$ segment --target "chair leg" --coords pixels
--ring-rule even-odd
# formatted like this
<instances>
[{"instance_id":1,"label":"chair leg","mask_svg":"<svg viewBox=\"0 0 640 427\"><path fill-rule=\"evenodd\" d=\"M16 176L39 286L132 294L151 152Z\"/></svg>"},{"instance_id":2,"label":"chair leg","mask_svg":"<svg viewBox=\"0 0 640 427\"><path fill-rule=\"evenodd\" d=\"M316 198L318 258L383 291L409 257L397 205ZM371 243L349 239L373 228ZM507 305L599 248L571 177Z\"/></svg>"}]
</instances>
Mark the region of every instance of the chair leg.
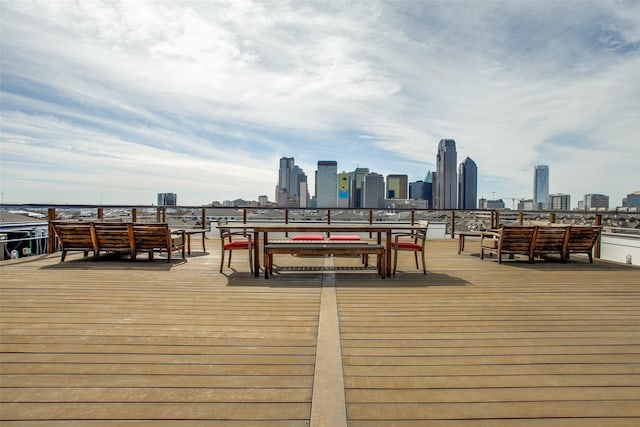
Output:
<instances>
[{"instance_id":1,"label":"chair leg","mask_svg":"<svg viewBox=\"0 0 640 427\"><path fill-rule=\"evenodd\" d=\"M394 262L393 271L393 275L395 275L397 268L397 261L398 253L397 248L394 252Z\"/></svg>"},{"instance_id":2,"label":"chair leg","mask_svg":"<svg viewBox=\"0 0 640 427\"><path fill-rule=\"evenodd\" d=\"M224 272L223 271L224 261L225 255L225 251L226 250L222 249L221 261L220 266L220 273Z\"/></svg>"},{"instance_id":3,"label":"chair leg","mask_svg":"<svg viewBox=\"0 0 640 427\"><path fill-rule=\"evenodd\" d=\"M416 269L419 269L418 258L417 252L414 252L415 263L416 265Z\"/></svg>"},{"instance_id":4,"label":"chair leg","mask_svg":"<svg viewBox=\"0 0 640 427\"><path fill-rule=\"evenodd\" d=\"M229 252L228 261L228 265L229 269L231 267L231 263L232 255L233 251L231 249Z\"/></svg>"},{"instance_id":5,"label":"chair leg","mask_svg":"<svg viewBox=\"0 0 640 427\"><path fill-rule=\"evenodd\" d=\"M426 274L425 256L425 254L424 249L422 252L421 250L422 254L422 260L423 274Z\"/></svg>"},{"instance_id":6,"label":"chair leg","mask_svg":"<svg viewBox=\"0 0 640 427\"><path fill-rule=\"evenodd\" d=\"M248 251L248 255L249 261L251 274L253 275L253 259L252 250L250 247Z\"/></svg>"}]
</instances>

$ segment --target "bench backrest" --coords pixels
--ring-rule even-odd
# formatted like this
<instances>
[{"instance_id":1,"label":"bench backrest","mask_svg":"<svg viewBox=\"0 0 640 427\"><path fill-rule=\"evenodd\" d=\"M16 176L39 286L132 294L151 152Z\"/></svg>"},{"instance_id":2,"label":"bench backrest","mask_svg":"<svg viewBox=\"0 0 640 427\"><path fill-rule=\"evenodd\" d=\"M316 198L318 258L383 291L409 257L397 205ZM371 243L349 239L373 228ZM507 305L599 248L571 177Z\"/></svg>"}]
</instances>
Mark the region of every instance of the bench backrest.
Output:
<instances>
[{"instance_id":1,"label":"bench backrest","mask_svg":"<svg viewBox=\"0 0 640 427\"><path fill-rule=\"evenodd\" d=\"M503 251L524 252L530 252L534 243L537 227L535 226L502 226L504 227L500 230L499 249Z\"/></svg>"},{"instance_id":2,"label":"bench backrest","mask_svg":"<svg viewBox=\"0 0 640 427\"><path fill-rule=\"evenodd\" d=\"M567 251L572 252L586 252L590 251L598 240L602 229L602 226L571 226L569 232L567 247Z\"/></svg>"},{"instance_id":3,"label":"bench backrest","mask_svg":"<svg viewBox=\"0 0 640 427\"><path fill-rule=\"evenodd\" d=\"M52 224L56 235L63 250L94 250L94 248L90 223L79 222L75 223L53 222Z\"/></svg>"},{"instance_id":4,"label":"bench backrest","mask_svg":"<svg viewBox=\"0 0 640 427\"><path fill-rule=\"evenodd\" d=\"M164 223L160 224L156 223L135 223L132 225L136 251L137 250L150 250L158 248L170 248L172 243L170 230L168 224Z\"/></svg>"},{"instance_id":5,"label":"bench backrest","mask_svg":"<svg viewBox=\"0 0 640 427\"><path fill-rule=\"evenodd\" d=\"M565 250L565 246L567 242L569 231L569 227L555 226L548 225L550 226L538 226L535 243L534 251L537 253L551 252L556 253L561 253Z\"/></svg>"},{"instance_id":6,"label":"bench backrest","mask_svg":"<svg viewBox=\"0 0 640 427\"><path fill-rule=\"evenodd\" d=\"M92 222L91 224L94 243L95 248L98 250L120 250L131 249L132 235L132 228L130 223L114 223Z\"/></svg>"}]
</instances>

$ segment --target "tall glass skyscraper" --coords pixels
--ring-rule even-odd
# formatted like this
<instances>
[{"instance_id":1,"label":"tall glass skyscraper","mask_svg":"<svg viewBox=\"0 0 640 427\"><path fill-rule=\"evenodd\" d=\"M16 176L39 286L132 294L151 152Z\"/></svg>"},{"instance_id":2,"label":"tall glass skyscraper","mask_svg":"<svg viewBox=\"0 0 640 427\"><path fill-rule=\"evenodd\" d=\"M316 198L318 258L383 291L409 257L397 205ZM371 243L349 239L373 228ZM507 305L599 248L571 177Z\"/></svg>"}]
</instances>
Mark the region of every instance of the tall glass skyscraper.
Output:
<instances>
[{"instance_id":1,"label":"tall glass skyscraper","mask_svg":"<svg viewBox=\"0 0 640 427\"><path fill-rule=\"evenodd\" d=\"M546 210L548 208L549 196L549 169L548 165L536 165L534 168L534 177L533 202L537 205L538 209Z\"/></svg>"},{"instance_id":2,"label":"tall glass skyscraper","mask_svg":"<svg viewBox=\"0 0 640 427\"><path fill-rule=\"evenodd\" d=\"M363 185L363 208L380 208L384 207L385 184L383 175L373 172L366 175Z\"/></svg>"},{"instance_id":3,"label":"tall glass skyscraper","mask_svg":"<svg viewBox=\"0 0 640 427\"><path fill-rule=\"evenodd\" d=\"M457 175L456 171L457 165L457 153L454 139L443 139L439 142L436 166L436 177L437 177L435 189L435 209L455 209L457 206Z\"/></svg>"},{"instance_id":4,"label":"tall glass skyscraper","mask_svg":"<svg viewBox=\"0 0 640 427\"><path fill-rule=\"evenodd\" d=\"M467 157L464 162L459 165L458 209L477 209L477 167L475 162L471 158Z\"/></svg>"},{"instance_id":5,"label":"tall glass skyscraper","mask_svg":"<svg viewBox=\"0 0 640 427\"><path fill-rule=\"evenodd\" d=\"M318 208L336 208L338 201L338 186L337 163L336 161L318 161L316 175L316 203Z\"/></svg>"}]
</instances>

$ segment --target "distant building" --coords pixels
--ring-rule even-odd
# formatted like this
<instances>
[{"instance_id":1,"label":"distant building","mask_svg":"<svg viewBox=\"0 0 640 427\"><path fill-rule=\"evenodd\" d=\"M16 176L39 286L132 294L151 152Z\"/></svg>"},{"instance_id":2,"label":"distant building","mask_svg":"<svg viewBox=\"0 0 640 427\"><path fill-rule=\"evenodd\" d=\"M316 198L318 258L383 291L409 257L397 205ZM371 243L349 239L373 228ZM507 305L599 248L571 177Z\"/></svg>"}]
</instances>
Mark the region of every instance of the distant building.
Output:
<instances>
[{"instance_id":1,"label":"distant building","mask_svg":"<svg viewBox=\"0 0 640 427\"><path fill-rule=\"evenodd\" d=\"M177 206L177 194L175 193L157 193L157 205L160 206Z\"/></svg>"},{"instance_id":2,"label":"distant building","mask_svg":"<svg viewBox=\"0 0 640 427\"><path fill-rule=\"evenodd\" d=\"M366 174L363 184L363 208L373 208L375 209L384 207L385 184L383 175L374 172Z\"/></svg>"},{"instance_id":3,"label":"distant building","mask_svg":"<svg viewBox=\"0 0 640 427\"><path fill-rule=\"evenodd\" d=\"M549 196L549 169L548 165L536 165L534 168L534 178L533 199L534 203L538 204L537 210L538 209L544 210L548 208Z\"/></svg>"},{"instance_id":4,"label":"distant building","mask_svg":"<svg viewBox=\"0 0 640 427\"><path fill-rule=\"evenodd\" d=\"M338 175L338 208L349 208L350 179L349 173L343 172Z\"/></svg>"},{"instance_id":5,"label":"distant building","mask_svg":"<svg viewBox=\"0 0 640 427\"><path fill-rule=\"evenodd\" d=\"M356 168L355 171L349 173L350 179L350 186L349 207L358 208L363 207L363 185L365 177L369 172L369 168Z\"/></svg>"},{"instance_id":6,"label":"distant building","mask_svg":"<svg viewBox=\"0 0 640 427\"><path fill-rule=\"evenodd\" d=\"M440 209L455 209L457 206L457 155L455 141L452 139L443 139L439 141L436 163L436 174L437 178L435 188L435 208Z\"/></svg>"},{"instance_id":7,"label":"distant building","mask_svg":"<svg viewBox=\"0 0 640 427\"><path fill-rule=\"evenodd\" d=\"M478 202L478 209L482 210L487 209L487 199L483 198L480 198Z\"/></svg>"},{"instance_id":8,"label":"distant building","mask_svg":"<svg viewBox=\"0 0 640 427\"><path fill-rule=\"evenodd\" d=\"M477 209L477 167L475 162L471 158L467 157L459 166L458 177L459 181L458 186L458 209Z\"/></svg>"},{"instance_id":9,"label":"distant building","mask_svg":"<svg viewBox=\"0 0 640 427\"><path fill-rule=\"evenodd\" d=\"M505 204L503 200L504 199L499 199L495 200L486 200L485 205L485 209L505 209Z\"/></svg>"},{"instance_id":10,"label":"distant building","mask_svg":"<svg viewBox=\"0 0 640 427\"><path fill-rule=\"evenodd\" d=\"M428 201L428 208L434 208L433 193L433 181L435 174L430 171L429 170L424 180L423 195L423 199Z\"/></svg>"},{"instance_id":11,"label":"distant building","mask_svg":"<svg viewBox=\"0 0 640 427\"><path fill-rule=\"evenodd\" d=\"M424 181L420 180L417 181L409 183L409 199L418 200L422 200L423 198Z\"/></svg>"},{"instance_id":12,"label":"distant building","mask_svg":"<svg viewBox=\"0 0 640 427\"><path fill-rule=\"evenodd\" d=\"M390 199L407 199L408 179L408 175L387 175L387 184L386 182L387 193L386 197Z\"/></svg>"},{"instance_id":13,"label":"distant building","mask_svg":"<svg viewBox=\"0 0 640 427\"><path fill-rule=\"evenodd\" d=\"M517 209L520 211L529 211L536 210L538 209L537 204L532 200L534 199L523 199L518 201Z\"/></svg>"},{"instance_id":14,"label":"distant building","mask_svg":"<svg viewBox=\"0 0 640 427\"><path fill-rule=\"evenodd\" d=\"M336 208L338 200L338 186L337 163L336 161L318 161L316 173L316 202L318 208Z\"/></svg>"},{"instance_id":15,"label":"distant building","mask_svg":"<svg viewBox=\"0 0 640 427\"><path fill-rule=\"evenodd\" d=\"M307 186L307 176L300 167L296 165L293 157L282 157L279 163L278 184L276 188L276 200L279 207L305 207L309 198Z\"/></svg>"},{"instance_id":16,"label":"distant building","mask_svg":"<svg viewBox=\"0 0 640 427\"><path fill-rule=\"evenodd\" d=\"M640 207L640 191L636 191L636 192L628 194L623 200L622 202L622 206L625 207L636 207L636 208Z\"/></svg>"},{"instance_id":17,"label":"distant building","mask_svg":"<svg viewBox=\"0 0 640 427\"><path fill-rule=\"evenodd\" d=\"M602 208L609 209L609 196L600 194L586 194L584 197L584 202L583 209L598 209Z\"/></svg>"},{"instance_id":18,"label":"distant building","mask_svg":"<svg viewBox=\"0 0 640 427\"><path fill-rule=\"evenodd\" d=\"M570 210L570 195L564 194L558 193L560 194L553 194L549 196L549 200L548 205L550 210Z\"/></svg>"}]
</instances>

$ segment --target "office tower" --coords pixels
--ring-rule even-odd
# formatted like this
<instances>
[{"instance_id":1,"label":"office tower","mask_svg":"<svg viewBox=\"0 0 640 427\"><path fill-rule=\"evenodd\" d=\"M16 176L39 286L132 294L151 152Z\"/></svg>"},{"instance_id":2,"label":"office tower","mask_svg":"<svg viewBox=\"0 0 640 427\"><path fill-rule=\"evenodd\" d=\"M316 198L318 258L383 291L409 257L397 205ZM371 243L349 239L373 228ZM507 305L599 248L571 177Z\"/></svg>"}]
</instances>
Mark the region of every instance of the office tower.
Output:
<instances>
[{"instance_id":1,"label":"office tower","mask_svg":"<svg viewBox=\"0 0 640 427\"><path fill-rule=\"evenodd\" d=\"M258 202L260 206L266 206L268 203L268 197L265 195L260 195L258 198Z\"/></svg>"},{"instance_id":2,"label":"office tower","mask_svg":"<svg viewBox=\"0 0 640 427\"><path fill-rule=\"evenodd\" d=\"M343 172L338 175L338 208L349 208L350 178L349 173L343 171Z\"/></svg>"},{"instance_id":3,"label":"office tower","mask_svg":"<svg viewBox=\"0 0 640 427\"><path fill-rule=\"evenodd\" d=\"M544 210L548 208L549 190L549 169L548 165L536 165L534 168L534 190L533 199L536 204L538 209Z\"/></svg>"},{"instance_id":4,"label":"office tower","mask_svg":"<svg viewBox=\"0 0 640 427\"><path fill-rule=\"evenodd\" d=\"M409 199L418 200L423 200L424 198L424 181L420 180L417 181L409 183Z\"/></svg>"},{"instance_id":5,"label":"office tower","mask_svg":"<svg viewBox=\"0 0 640 427\"><path fill-rule=\"evenodd\" d=\"M554 194L549 196L549 209L554 210L570 210L570 195L566 194L562 194Z\"/></svg>"},{"instance_id":6,"label":"office tower","mask_svg":"<svg viewBox=\"0 0 640 427\"><path fill-rule=\"evenodd\" d=\"M333 208L337 207L338 186L337 179L337 161L318 161L318 164L316 174L316 202L318 208Z\"/></svg>"},{"instance_id":7,"label":"office tower","mask_svg":"<svg viewBox=\"0 0 640 427\"><path fill-rule=\"evenodd\" d=\"M423 195L423 199L428 201L428 208L434 208L433 195L433 180L436 174L429 171L428 172L424 180Z\"/></svg>"},{"instance_id":8,"label":"office tower","mask_svg":"<svg viewBox=\"0 0 640 427\"><path fill-rule=\"evenodd\" d=\"M455 209L457 206L457 175L456 171L457 165L457 155L455 141L451 139L443 139L439 142L436 166L436 175L437 177L435 189L435 208L440 209Z\"/></svg>"},{"instance_id":9,"label":"office tower","mask_svg":"<svg viewBox=\"0 0 640 427\"><path fill-rule=\"evenodd\" d=\"M477 167L475 162L471 158L467 157L464 162L460 164L459 168L458 209L477 209Z\"/></svg>"},{"instance_id":10,"label":"office tower","mask_svg":"<svg viewBox=\"0 0 640 427\"><path fill-rule=\"evenodd\" d=\"M622 201L622 207L640 207L640 191L635 191L637 192L627 194L627 195Z\"/></svg>"},{"instance_id":11,"label":"office tower","mask_svg":"<svg viewBox=\"0 0 640 427\"><path fill-rule=\"evenodd\" d=\"M349 173L350 177L350 197L349 206L355 208L361 208L363 205L362 190L365 176L369 173L369 168L356 168L355 171Z\"/></svg>"},{"instance_id":12,"label":"office tower","mask_svg":"<svg viewBox=\"0 0 640 427\"><path fill-rule=\"evenodd\" d=\"M586 194L584 197L584 206L583 204L584 209L596 209L600 208L609 209L609 196L600 194Z\"/></svg>"},{"instance_id":13,"label":"office tower","mask_svg":"<svg viewBox=\"0 0 640 427\"><path fill-rule=\"evenodd\" d=\"M537 205L534 203L533 199L522 199L518 201L517 208L520 211L526 211L537 210Z\"/></svg>"},{"instance_id":14,"label":"office tower","mask_svg":"<svg viewBox=\"0 0 640 427\"><path fill-rule=\"evenodd\" d=\"M496 200L486 200L484 201L484 205L486 209L505 209L505 204L503 200L504 199L498 199Z\"/></svg>"},{"instance_id":15,"label":"office tower","mask_svg":"<svg viewBox=\"0 0 640 427\"><path fill-rule=\"evenodd\" d=\"M294 158L281 157L279 164L278 184L276 188L276 199L278 207L298 207L305 204L308 199L308 192L306 189L307 176L299 166L295 165Z\"/></svg>"},{"instance_id":16,"label":"office tower","mask_svg":"<svg viewBox=\"0 0 640 427\"><path fill-rule=\"evenodd\" d=\"M383 175L372 172L367 174L365 177L363 185L363 208L380 208L384 207L385 184Z\"/></svg>"},{"instance_id":17,"label":"office tower","mask_svg":"<svg viewBox=\"0 0 640 427\"><path fill-rule=\"evenodd\" d=\"M157 193L157 202L158 206L177 206L177 194L175 193Z\"/></svg>"},{"instance_id":18,"label":"office tower","mask_svg":"<svg viewBox=\"0 0 640 427\"><path fill-rule=\"evenodd\" d=\"M386 194L386 198L391 199L407 199L408 179L408 175L387 175L387 181L386 185L387 189Z\"/></svg>"}]
</instances>

